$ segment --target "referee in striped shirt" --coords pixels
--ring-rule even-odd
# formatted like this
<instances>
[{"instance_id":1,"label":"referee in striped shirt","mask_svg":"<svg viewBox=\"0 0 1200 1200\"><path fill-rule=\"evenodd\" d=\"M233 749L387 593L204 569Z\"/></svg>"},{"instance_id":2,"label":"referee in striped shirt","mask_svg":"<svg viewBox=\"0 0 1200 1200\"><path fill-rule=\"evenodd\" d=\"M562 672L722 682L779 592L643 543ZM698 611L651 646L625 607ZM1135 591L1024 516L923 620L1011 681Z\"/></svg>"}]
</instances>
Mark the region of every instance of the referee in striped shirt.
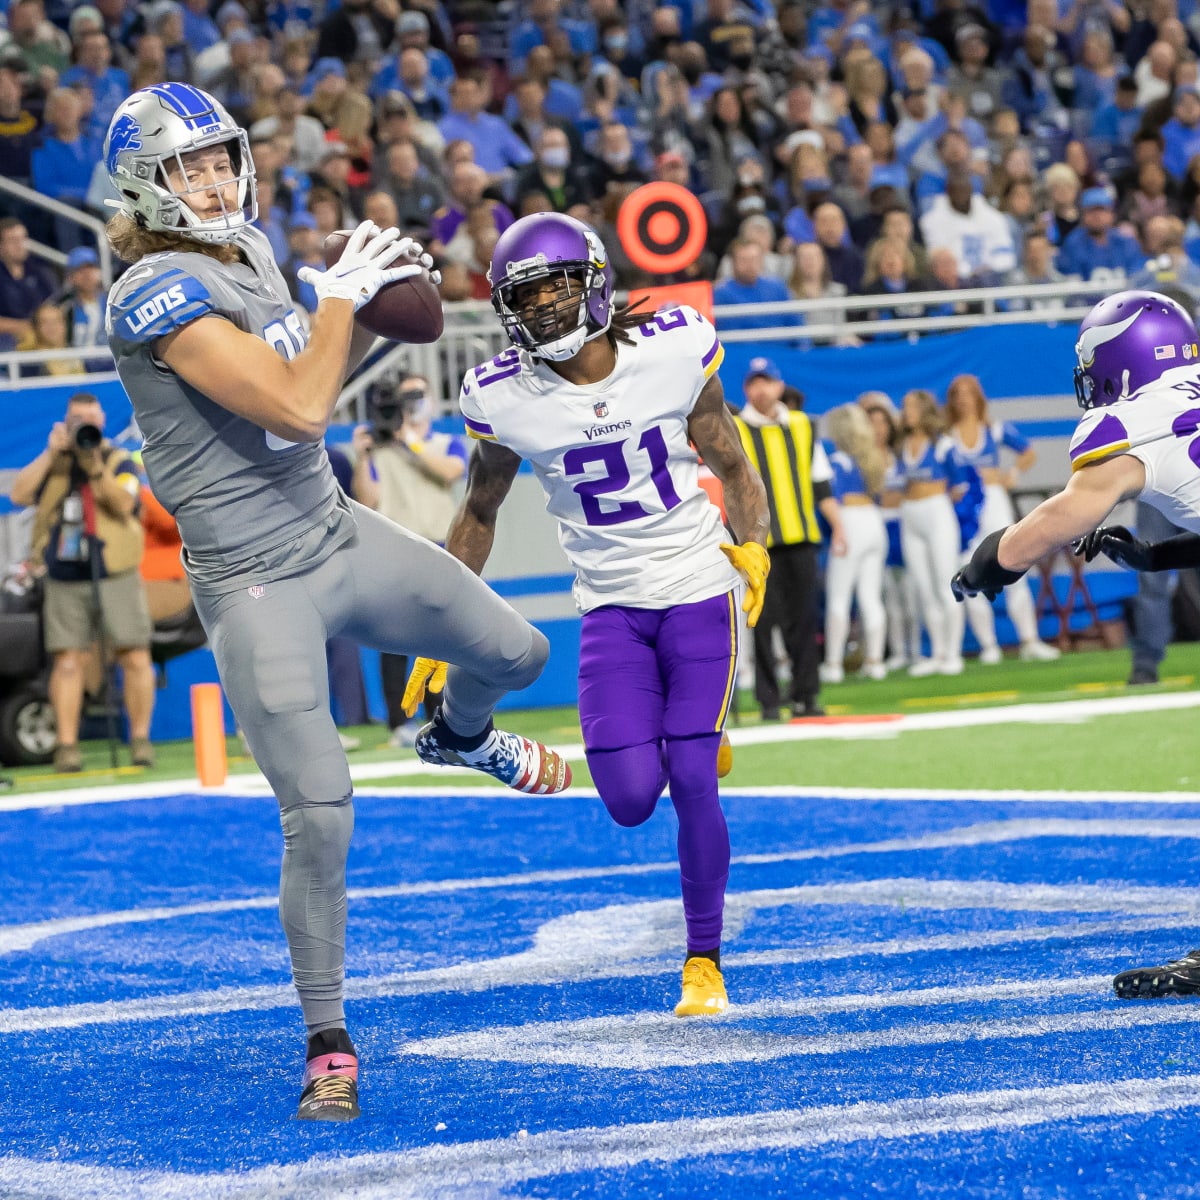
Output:
<instances>
[{"instance_id":1,"label":"referee in striped shirt","mask_svg":"<svg viewBox=\"0 0 1200 1200\"><path fill-rule=\"evenodd\" d=\"M752 358L743 385L747 404L735 418L746 454L765 481L770 517L770 532L766 543L771 563L762 615L753 632L756 669L755 691L764 721L780 720L783 701L776 672L772 630L779 627L791 666L791 711L793 718L825 715L819 701L818 594L818 548L823 540L816 513L823 515L831 528L831 551L836 554L846 553L839 506L830 489L831 468L807 415L791 409L783 402L785 386L779 367L767 357Z\"/></svg>"}]
</instances>

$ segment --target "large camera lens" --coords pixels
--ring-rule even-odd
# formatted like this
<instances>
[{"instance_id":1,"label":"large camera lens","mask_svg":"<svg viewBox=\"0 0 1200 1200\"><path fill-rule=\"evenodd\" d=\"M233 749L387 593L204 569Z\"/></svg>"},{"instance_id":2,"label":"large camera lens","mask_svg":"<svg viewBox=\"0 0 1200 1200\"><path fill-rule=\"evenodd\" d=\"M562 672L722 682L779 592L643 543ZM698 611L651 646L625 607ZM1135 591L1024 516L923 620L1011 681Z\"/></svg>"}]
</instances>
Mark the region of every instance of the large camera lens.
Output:
<instances>
[{"instance_id":1,"label":"large camera lens","mask_svg":"<svg viewBox=\"0 0 1200 1200\"><path fill-rule=\"evenodd\" d=\"M89 451L97 448L101 443L103 434L100 428L91 424L82 424L75 429L74 440L76 448L83 451Z\"/></svg>"}]
</instances>

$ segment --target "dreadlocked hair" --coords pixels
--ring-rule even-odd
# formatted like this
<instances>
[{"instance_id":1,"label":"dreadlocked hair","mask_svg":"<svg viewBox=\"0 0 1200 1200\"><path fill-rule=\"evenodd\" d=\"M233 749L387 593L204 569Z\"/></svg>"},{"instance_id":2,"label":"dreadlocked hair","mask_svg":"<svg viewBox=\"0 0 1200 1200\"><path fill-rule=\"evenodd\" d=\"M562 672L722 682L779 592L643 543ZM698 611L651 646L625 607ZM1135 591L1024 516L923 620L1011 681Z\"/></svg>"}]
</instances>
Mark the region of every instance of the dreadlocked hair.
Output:
<instances>
[{"instance_id":1,"label":"dreadlocked hair","mask_svg":"<svg viewBox=\"0 0 1200 1200\"><path fill-rule=\"evenodd\" d=\"M654 316L653 312L646 310L644 306L649 303L649 297L644 296L634 304L627 303L614 307L609 328L606 335L614 349L619 344L631 345L636 344L629 331L649 321Z\"/></svg>"},{"instance_id":2,"label":"dreadlocked hair","mask_svg":"<svg viewBox=\"0 0 1200 1200\"><path fill-rule=\"evenodd\" d=\"M150 254L168 251L194 252L208 255L227 265L239 260L239 252L236 246L230 243L212 244L201 242L176 232L151 230L141 225L131 215L121 212L112 217L105 226L106 237L113 250L122 261L131 264Z\"/></svg>"}]
</instances>

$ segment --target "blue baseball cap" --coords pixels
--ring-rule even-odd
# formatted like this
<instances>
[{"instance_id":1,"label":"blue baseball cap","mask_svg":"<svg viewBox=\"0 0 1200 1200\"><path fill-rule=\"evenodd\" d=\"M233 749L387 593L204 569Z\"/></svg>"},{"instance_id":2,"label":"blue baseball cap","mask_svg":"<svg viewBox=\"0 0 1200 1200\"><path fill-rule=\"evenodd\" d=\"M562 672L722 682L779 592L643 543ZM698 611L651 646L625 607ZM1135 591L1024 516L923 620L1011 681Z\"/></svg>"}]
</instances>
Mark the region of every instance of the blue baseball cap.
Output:
<instances>
[{"instance_id":1,"label":"blue baseball cap","mask_svg":"<svg viewBox=\"0 0 1200 1200\"><path fill-rule=\"evenodd\" d=\"M872 170L869 182L869 189L889 187L902 191L907 189L908 181L907 174L904 168L897 164L876 165Z\"/></svg>"},{"instance_id":2,"label":"blue baseball cap","mask_svg":"<svg viewBox=\"0 0 1200 1200\"><path fill-rule=\"evenodd\" d=\"M99 261L97 252L90 247L80 246L71 250L67 256L66 263L66 271L70 272L86 265L98 265Z\"/></svg>"},{"instance_id":3,"label":"blue baseball cap","mask_svg":"<svg viewBox=\"0 0 1200 1200\"><path fill-rule=\"evenodd\" d=\"M783 377L776 363L767 357L760 356L751 359L743 383L747 384L756 377L764 377L781 382Z\"/></svg>"},{"instance_id":4,"label":"blue baseball cap","mask_svg":"<svg viewBox=\"0 0 1200 1200\"><path fill-rule=\"evenodd\" d=\"M310 74L310 78L314 83L318 82L331 75L335 75L345 79L346 73L345 64L338 58L330 56L318 59Z\"/></svg>"},{"instance_id":5,"label":"blue baseball cap","mask_svg":"<svg viewBox=\"0 0 1200 1200\"><path fill-rule=\"evenodd\" d=\"M1113 198L1108 189L1104 187L1092 187L1083 191L1079 201L1081 209L1101 207L1111 209L1115 207Z\"/></svg>"}]
</instances>

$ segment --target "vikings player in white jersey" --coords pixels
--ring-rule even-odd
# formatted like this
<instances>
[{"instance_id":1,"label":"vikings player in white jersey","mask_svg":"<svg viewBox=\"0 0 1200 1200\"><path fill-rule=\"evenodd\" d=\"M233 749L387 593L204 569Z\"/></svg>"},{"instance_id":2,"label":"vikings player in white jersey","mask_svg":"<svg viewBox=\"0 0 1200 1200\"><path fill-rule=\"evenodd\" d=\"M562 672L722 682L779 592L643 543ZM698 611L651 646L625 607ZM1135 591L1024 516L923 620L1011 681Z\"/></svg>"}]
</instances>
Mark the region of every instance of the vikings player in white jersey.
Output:
<instances>
[{"instance_id":1,"label":"vikings player in white jersey","mask_svg":"<svg viewBox=\"0 0 1200 1200\"><path fill-rule=\"evenodd\" d=\"M1098 552L1141 572L1200 566L1200 335L1191 316L1173 299L1148 291L1124 291L1097 304L1082 323L1077 344L1076 395L1084 414L1070 444L1072 475L1066 487L1016 523L987 536L951 584L958 599L983 593L993 600L1000 590L1019 579L1040 557L1070 543L1090 561ZM1117 974L1113 988L1122 999L1200 993L1200 949L1192 952L1163 966L1134 969ZM1100 526L1117 502L1138 497L1188 532L1154 545L1140 542L1124 526Z\"/></svg>"},{"instance_id":2,"label":"vikings player in white jersey","mask_svg":"<svg viewBox=\"0 0 1200 1200\"><path fill-rule=\"evenodd\" d=\"M466 374L459 399L469 432L479 443L470 465L467 493L447 538L447 550L481 572L493 543L496 516L523 459L539 478L576 577L575 596L583 615L579 678L580 715L590 773L612 818L627 828L647 821L667 783L679 822L679 851L688 944L678 1016L720 1013L728 1004L720 966L720 939L730 848L717 788L719 744L735 681L739 571L750 586L743 605L752 626L758 618L769 561L764 547L769 525L764 485L745 456L716 372L724 354L711 323L688 306L637 314L612 308L613 276L604 247L590 228L562 214L536 214L518 221L497 241L490 272L493 303L514 346ZM697 450L724 485L726 509L740 544L727 544L718 512L697 484ZM416 752L428 761L442 761L437 717L417 738ZM436 664L426 660L414 668L407 699L413 708Z\"/></svg>"}]
</instances>

